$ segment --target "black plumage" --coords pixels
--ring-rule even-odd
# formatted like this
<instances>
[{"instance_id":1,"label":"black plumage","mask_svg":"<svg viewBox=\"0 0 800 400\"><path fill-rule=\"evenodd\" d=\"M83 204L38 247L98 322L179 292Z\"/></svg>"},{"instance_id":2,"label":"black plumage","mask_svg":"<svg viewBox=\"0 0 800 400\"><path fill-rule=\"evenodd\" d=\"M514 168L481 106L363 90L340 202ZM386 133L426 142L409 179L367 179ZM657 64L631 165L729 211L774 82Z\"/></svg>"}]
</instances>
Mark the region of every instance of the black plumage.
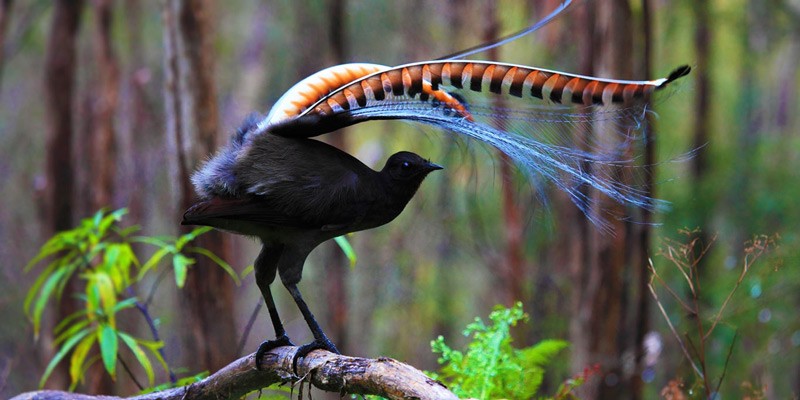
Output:
<instances>
[{"instance_id":1,"label":"black plumage","mask_svg":"<svg viewBox=\"0 0 800 400\"><path fill-rule=\"evenodd\" d=\"M203 225L258 238L264 244L255 264L256 281L265 299L276 334L276 339L264 342L259 348L257 362L263 352L275 347L291 344L280 321L269 289L277 274L298 305L314 336L314 341L301 347L295 358L302 357L313 349L322 348L338 352L334 344L327 338L303 300L296 285L300 281L304 262L311 251L324 241L352 232L373 228L390 222L401 212L429 173L442 168L411 152L399 152L390 157L381 171L374 171L350 155L334 147L312 139L284 137L260 130L252 117L233 137L230 144L211 159L191 178L202 200L185 212L182 225Z\"/></svg>"}]
</instances>

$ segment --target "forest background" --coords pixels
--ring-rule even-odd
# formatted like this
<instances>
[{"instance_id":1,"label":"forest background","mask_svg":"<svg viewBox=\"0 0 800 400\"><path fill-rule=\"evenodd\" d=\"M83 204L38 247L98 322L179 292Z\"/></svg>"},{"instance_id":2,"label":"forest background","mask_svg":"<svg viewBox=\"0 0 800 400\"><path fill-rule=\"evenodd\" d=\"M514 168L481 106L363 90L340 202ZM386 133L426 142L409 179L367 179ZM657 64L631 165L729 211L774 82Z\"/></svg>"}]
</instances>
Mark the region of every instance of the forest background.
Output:
<instances>
[{"instance_id":1,"label":"forest background","mask_svg":"<svg viewBox=\"0 0 800 400\"><path fill-rule=\"evenodd\" d=\"M563 338L572 344L547 371L544 390L595 364L601 371L582 390L592 397L651 398L676 378L691 387L697 380L648 289L648 259L681 297L691 296L680 273L659 251L690 236L714 245L699 263L702 313L709 321L736 285L749 241L757 235L779 235L778 246L750 270L722 315L724 322L707 341L708 367L715 380L725 371L722 393L760 393L769 398L786 398L800 394L800 272L796 267L800 247L797 173L799 169L800 3L792 0L747 1L743 0L581 1L543 30L497 49L498 60L585 74L634 79L657 78L686 63L695 70L654 105L655 196L672 204L652 217L655 225L619 224L613 238L596 230L554 188L533 186L480 145L455 142L436 132L394 122L369 123L327 138L377 169L394 150L413 150L447 167L428 178L404 214L385 227L350 236L359 260L353 268L335 244L321 246L310 258L303 283L308 302L344 354L371 357L390 356L427 370L437 369L429 341L442 334L453 344L465 343L459 331L476 316L486 316L494 305L522 301L532 320L515 331L516 345L525 347L545 338ZM0 350L0 398L34 389L53 352L51 337L36 341L21 304L36 275L22 269L52 233L70 228L102 207L130 209L123 223L140 226L149 235L176 234L187 197L176 155L185 150L192 168L229 136L250 112L264 112L291 84L327 66L351 60L392 65L438 57L529 25L555 8L559 1L320 1L194 2L204 22L199 25L206 95L195 139L179 150L167 137L175 117L164 100L169 81L164 8L177 2L2 0L0 4L0 199ZM190 269L186 289L160 288L154 305L168 360L191 371L214 370L237 358L237 343L260 296L250 275L237 287L225 273L200 261ZM254 259L258 246L253 241L224 234L208 234L204 242L240 272ZM279 290L277 300L291 337L303 343L310 335L288 296ZM679 303L655 284L661 304L681 335L694 327ZM130 394L136 390L122 374L116 382L87 382L79 391ZM243 347L247 353L272 332L263 312ZM64 389L68 378L62 370L46 386ZM70 300L46 317L53 321L69 309ZM679 156L697 148L691 159Z\"/></svg>"}]
</instances>

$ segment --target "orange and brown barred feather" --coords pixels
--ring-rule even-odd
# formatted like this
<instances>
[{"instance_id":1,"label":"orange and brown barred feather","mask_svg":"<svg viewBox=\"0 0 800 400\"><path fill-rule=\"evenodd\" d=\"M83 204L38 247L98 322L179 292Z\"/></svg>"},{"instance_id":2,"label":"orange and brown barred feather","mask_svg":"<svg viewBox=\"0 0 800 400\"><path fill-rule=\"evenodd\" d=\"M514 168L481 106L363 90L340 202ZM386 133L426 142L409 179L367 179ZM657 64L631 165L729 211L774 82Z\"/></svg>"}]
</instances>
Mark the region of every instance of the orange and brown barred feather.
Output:
<instances>
[{"instance_id":1,"label":"orange and brown barred feather","mask_svg":"<svg viewBox=\"0 0 800 400\"><path fill-rule=\"evenodd\" d=\"M678 68L666 78L648 81L631 81L596 78L518 65L481 61L458 61L446 60L411 64L381 71L362 77L330 93L311 105L301 115L315 114L328 115L365 106L372 101L381 101L389 97L405 96L425 101L436 99L469 116L462 104L447 92L440 89L440 86L501 95L505 94L522 98L535 98L562 104L592 105L629 104L638 100L648 100L653 92L664 87L670 82L689 73L690 67L686 66Z\"/></svg>"}]
</instances>

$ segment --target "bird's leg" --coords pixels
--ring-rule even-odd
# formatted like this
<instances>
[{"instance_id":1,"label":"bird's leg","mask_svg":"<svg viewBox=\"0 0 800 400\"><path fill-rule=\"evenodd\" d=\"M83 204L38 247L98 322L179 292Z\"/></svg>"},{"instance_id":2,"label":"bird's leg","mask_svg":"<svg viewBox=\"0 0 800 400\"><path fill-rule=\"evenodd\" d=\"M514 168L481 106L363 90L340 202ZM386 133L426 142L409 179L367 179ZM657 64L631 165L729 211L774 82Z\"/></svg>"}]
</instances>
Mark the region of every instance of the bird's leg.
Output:
<instances>
[{"instance_id":1,"label":"bird's leg","mask_svg":"<svg viewBox=\"0 0 800 400\"><path fill-rule=\"evenodd\" d=\"M256 369L261 370L261 359L265 353L275 348L285 346L294 346L288 337L279 316L271 293L270 286L274 280L277 268L277 261L282 250L281 246L268 246L265 244L254 265L256 280L266 304L275 332L276 340L268 340L261 343L256 353Z\"/></svg>"},{"instance_id":2,"label":"bird's leg","mask_svg":"<svg viewBox=\"0 0 800 400\"><path fill-rule=\"evenodd\" d=\"M314 336L314 341L301 346L296 353L293 362L293 370L297 372L297 360L305 356L312 351L318 349L324 349L340 355L340 353L336 347L325 334L319 325L303 299L297 287L296 283L283 283L295 301Z\"/></svg>"}]
</instances>

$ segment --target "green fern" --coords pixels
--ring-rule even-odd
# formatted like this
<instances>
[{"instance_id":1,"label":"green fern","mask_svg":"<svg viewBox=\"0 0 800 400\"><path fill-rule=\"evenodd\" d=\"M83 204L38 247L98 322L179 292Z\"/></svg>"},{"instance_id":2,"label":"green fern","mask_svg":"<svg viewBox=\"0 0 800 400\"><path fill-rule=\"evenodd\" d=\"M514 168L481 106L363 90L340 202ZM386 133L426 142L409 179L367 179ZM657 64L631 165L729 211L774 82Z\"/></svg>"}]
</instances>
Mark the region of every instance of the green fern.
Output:
<instances>
[{"instance_id":1,"label":"green fern","mask_svg":"<svg viewBox=\"0 0 800 400\"><path fill-rule=\"evenodd\" d=\"M496 307L489 317L490 322L487 326L479 317L464 330L464 336L472 336L472 340L465 352L452 349L445 343L444 338L440 336L431 343L432 351L440 354L439 363L443 366L438 374L432 374L434 378L443 381L458 397L469 397L482 399L497 398L531 398L535 396L543 380L545 369L555 355L568 346L568 342L557 340L545 340L531 347L520 349L513 348L510 329L520 321L527 321L528 317L522 310L522 304L518 302L512 308Z\"/></svg>"}]
</instances>

